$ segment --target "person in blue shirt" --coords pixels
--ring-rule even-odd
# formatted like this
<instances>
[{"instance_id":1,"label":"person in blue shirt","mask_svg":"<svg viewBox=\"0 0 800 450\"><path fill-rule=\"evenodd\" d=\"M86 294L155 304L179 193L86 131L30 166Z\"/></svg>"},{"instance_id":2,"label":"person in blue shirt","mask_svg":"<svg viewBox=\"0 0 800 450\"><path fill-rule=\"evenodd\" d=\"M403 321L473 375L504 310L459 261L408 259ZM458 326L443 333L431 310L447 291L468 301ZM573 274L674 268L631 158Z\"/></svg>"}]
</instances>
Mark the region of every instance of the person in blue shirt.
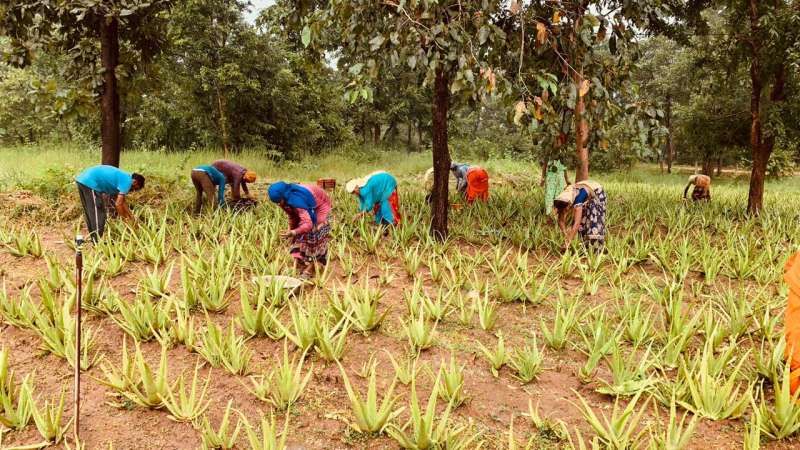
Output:
<instances>
[{"instance_id":1,"label":"person in blue shirt","mask_svg":"<svg viewBox=\"0 0 800 450\"><path fill-rule=\"evenodd\" d=\"M224 174L214 167L210 165L201 165L192 169L191 178L196 191L196 197L194 207L194 213L197 214L202 210L203 194L205 193L209 206L212 210L219 206L223 206L225 202L224 194L226 182L226 178ZM215 189L217 193L215 203Z\"/></svg>"},{"instance_id":2,"label":"person in blue shirt","mask_svg":"<svg viewBox=\"0 0 800 450\"><path fill-rule=\"evenodd\" d=\"M345 191L359 198L359 212L354 218L354 221L371 212L375 215L375 223L381 225L396 225L400 224L399 200L397 189L397 181L393 176L384 171L378 171L361 178L353 179L346 183Z\"/></svg>"},{"instance_id":3,"label":"person in blue shirt","mask_svg":"<svg viewBox=\"0 0 800 450\"><path fill-rule=\"evenodd\" d=\"M134 220L126 201L126 197L130 192L134 192L143 188L145 184L145 178L141 174L125 172L115 167L106 165L98 165L85 170L75 178L83 208L89 235L94 243L103 234L107 218L106 201L112 201L118 215L129 222Z\"/></svg>"}]
</instances>

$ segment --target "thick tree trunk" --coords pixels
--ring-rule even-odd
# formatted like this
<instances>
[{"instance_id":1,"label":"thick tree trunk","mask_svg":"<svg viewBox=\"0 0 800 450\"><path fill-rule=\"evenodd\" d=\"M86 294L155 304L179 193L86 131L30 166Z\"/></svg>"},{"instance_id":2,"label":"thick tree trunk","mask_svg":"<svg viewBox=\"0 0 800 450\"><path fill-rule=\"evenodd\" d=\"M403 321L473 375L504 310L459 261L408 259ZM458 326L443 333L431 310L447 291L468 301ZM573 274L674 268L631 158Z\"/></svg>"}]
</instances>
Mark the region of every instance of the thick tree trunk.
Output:
<instances>
[{"instance_id":1,"label":"thick tree trunk","mask_svg":"<svg viewBox=\"0 0 800 450\"><path fill-rule=\"evenodd\" d=\"M451 162L448 145L448 114L450 95L448 74L441 67L437 69L434 85L432 112L432 146L434 178L431 207L431 225L430 232L434 238L442 240L446 239L448 234L449 190L449 171Z\"/></svg>"},{"instance_id":2,"label":"thick tree trunk","mask_svg":"<svg viewBox=\"0 0 800 450\"><path fill-rule=\"evenodd\" d=\"M668 94L667 98L666 113L667 136L666 149L667 149L666 154L667 172L672 174L672 167L675 155L673 136L672 121L672 96Z\"/></svg>"},{"instance_id":3,"label":"thick tree trunk","mask_svg":"<svg viewBox=\"0 0 800 450\"><path fill-rule=\"evenodd\" d=\"M102 164L118 167L120 162L121 143L120 138L120 99L117 85L116 70L119 60L119 47L118 18L113 18L101 21L100 27L101 61L103 68L103 89L101 97L101 114Z\"/></svg>"}]
</instances>

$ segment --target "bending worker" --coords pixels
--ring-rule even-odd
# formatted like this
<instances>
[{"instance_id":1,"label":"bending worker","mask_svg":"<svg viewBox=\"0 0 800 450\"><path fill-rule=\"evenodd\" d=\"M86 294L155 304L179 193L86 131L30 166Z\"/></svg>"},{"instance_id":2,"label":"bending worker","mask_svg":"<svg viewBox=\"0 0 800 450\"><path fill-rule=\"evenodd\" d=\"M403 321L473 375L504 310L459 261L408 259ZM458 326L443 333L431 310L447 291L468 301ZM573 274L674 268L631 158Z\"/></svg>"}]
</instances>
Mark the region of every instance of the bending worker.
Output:
<instances>
[{"instance_id":1,"label":"bending worker","mask_svg":"<svg viewBox=\"0 0 800 450\"><path fill-rule=\"evenodd\" d=\"M256 173L238 164L228 160L218 160L212 163L212 166L224 175L227 184L231 185L231 190L234 203L241 199L240 191L240 187L248 197L251 197L246 183L252 183L256 181Z\"/></svg>"},{"instance_id":2,"label":"bending worker","mask_svg":"<svg viewBox=\"0 0 800 450\"><path fill-rule=\"evenodd\" d=\"M687 193L690 186L695 185L692 193L692 200L697 201L701 200L710 201L711 197L710 192L711 177L701 174L694 174L689 177L688 183L684 191L683 198L686 199Z\"/></svg>"},{"instance_id":3,"label":"bending worker","mask_svg":"<svg viewBox=\"0 0 800 450\"><path fill-rule=\"evenodd\" d=\"M214 209L225 204L225 199L224 195L226 180L225 176L218 170L212 166L204 165L192 168L191 179L196 191L196 195L194 207L194 214L200 213L202 206L203 194L205 193L210 209ZM217 193L215 202L215 189Z\"/></svg>"},{"instance_id":4,"label":"bending worker","mask_svg":"<svg viewBox=\"0 0 800 450\"><path fill-rule=\"evenodd\" d=\"M125 172L115 167L107 165L98 165L85 170L76 177L76 181L90 238L95 242L104 232L107 217L106 210L106 197L113 202L117 215L128 221L134 221L133 216L126 202L127 193L138 191L144 187L145 179L141 174Z\"/></svg>"},{"instance_id":5,"label":"bending worker","mask_svg":"<svg viewBox=\"0 0 800 450\"><path fill-rule=\"evenodd\" d=\"M553 203L559 226L565 237L565 242L561 250L566 250L575 236L579 233L586 247L603 247L606 233L605 219L606 211L606 195L601 185L595 181L585 180L568 186L556 198ZM573 223L571 227L566 228L566 220L569 210L573 210Z\"/></svg>"},{"instance_id":6,"label":"bending worker","mask_svg":"<svg viewBox=\"0 0 800 450\"><path fill-rule=\"evenodd\" d=\"M296 268L300 271L302 277L309 278L315 273L316 265L326 266L327 262L328 245L330 233L329 215L331 211L331 201L327 193L316 185L286 183L281 181L270 185L268 192L270 200L280 206L288 214L289 228L280 235L291 240L290 254L294 259Z\"/></svg>"},{"instance_id":7,"label":"bending worker","mask_svg":"<svg viewBox=\"0 0 800 450\"><path fill-rule=\"evenodd\" d=\"M463 195L468 203L472 203L477 199L484 201L488 201L489 191L489 179L488 172L484 169L478 166L472 166L465 164L452 163L451 166L451 171L456 178L457 182L457 191Z\"/></svg>"},{"instance_id":8,"label":"bending worker","mask_svg":"<svg viewBox=\"0 0 800 450\"><path fill-rule=\"evenodd\" d=\"M375 214L375 224L398 225L401 219L399 211L399 199L397 191L397 181L393 176L384 171L378 171L361 178L354 179L347 182L345 187L347 192L358 197L359 201L359 213L354 217L355 221L371 211Z\"/></svg>"}]
</instances>

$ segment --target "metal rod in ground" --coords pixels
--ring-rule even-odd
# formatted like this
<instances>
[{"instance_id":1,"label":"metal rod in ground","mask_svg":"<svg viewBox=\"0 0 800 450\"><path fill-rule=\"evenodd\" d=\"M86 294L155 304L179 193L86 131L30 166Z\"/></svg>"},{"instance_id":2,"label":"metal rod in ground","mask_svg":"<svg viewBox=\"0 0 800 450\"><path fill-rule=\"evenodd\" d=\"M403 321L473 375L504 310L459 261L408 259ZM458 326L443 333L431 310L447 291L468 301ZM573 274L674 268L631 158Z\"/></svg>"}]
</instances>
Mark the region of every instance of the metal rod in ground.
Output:
<instances>
[{"instance_id":1,"label":"metal rod in ground","mask_svg":"<svg viewBox=\"0 0 800 450\"><path fill-rule=\"evenodd\" d=\"M74 384L74 431L76 442L80 442L79 434L80 426L80 388L81 366L81 332L82 310L82 271L83 267L82 254L82 246L84 242L83 236L79 235L75 239L76 247L76 285L77 289L76 304L76 328L75 361Z\"/></svg>"}]
</instances>

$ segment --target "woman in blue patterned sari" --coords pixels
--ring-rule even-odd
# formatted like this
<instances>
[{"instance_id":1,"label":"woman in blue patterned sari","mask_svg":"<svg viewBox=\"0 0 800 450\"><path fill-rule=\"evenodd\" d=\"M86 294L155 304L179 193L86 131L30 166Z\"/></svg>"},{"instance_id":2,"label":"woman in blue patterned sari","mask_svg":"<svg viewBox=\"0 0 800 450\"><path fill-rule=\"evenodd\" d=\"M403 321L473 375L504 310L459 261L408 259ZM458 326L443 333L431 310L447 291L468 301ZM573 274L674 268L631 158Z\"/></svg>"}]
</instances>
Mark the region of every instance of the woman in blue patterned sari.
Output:
<instances>
[{"instance_id":1,"label":"woman in blue patterned sari","mask_svg":"<svg viewBox=\"0 0 800 450\"><path fill-rule=\"evenodd\" d=\"M606 230L605 218L606 212L606 195L601 184L593 181L585 180L568 186L556 198L553 203L559 226L565 237L564 250L568 248L575 235L579 233L586 247L595 248L602 248L605 242ZM566 220L569 209L573 211L573 225L567 229Z\"/></svg>"}]
</instances>

